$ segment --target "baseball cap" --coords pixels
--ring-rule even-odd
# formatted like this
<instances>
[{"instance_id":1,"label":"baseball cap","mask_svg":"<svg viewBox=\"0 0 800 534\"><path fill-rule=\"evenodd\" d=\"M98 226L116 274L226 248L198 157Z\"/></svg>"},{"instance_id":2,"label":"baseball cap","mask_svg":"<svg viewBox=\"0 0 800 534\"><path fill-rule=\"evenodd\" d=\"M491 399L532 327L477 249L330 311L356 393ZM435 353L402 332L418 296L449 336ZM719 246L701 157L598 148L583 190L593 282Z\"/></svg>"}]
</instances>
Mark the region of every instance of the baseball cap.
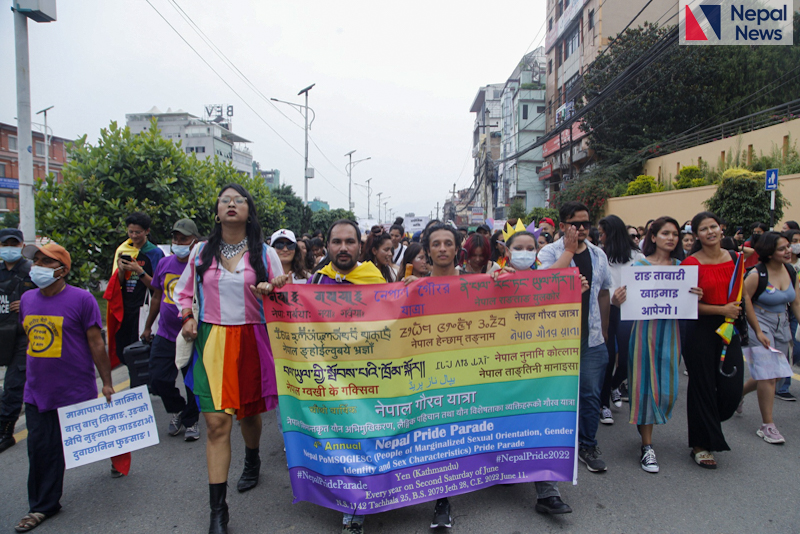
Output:
<instances>
[{"instance_id":1,"label":"baseball cap","mask_svg":"<svg viewBox=\"0 0 800 534\"><path fill-rule=\"evenodd\" d=\"M186 236L199 236L199 232L195 223L191 219L185 218L177 221L172 228L172 232L178 232Z\"/></svg>"},{"instance_id":2,"label":"baseball cap","mask_svg":"<svg viewBox=\"0 0 800 534\"><path fill-rule=\"evenodd\" d=\"M545 218L540 219L539 223L541 226L541 223L546 223L555 228L556 225L552 219L548 217L543 217Z\"/></svg>"},{"instance_id":3,"label":"baseball cap","mask_svg":"<svg viewBox=\"0 0 800 534\"><path fill-rule=\"evenodd\" d=\"M22 232L18 229L12 228L5 228L0 231L0 242L3 242L7 240L12 238L16 240L21 243L24 241Z\"/></svg>"},{"instance_id":4,"label":"baseball cap","mask_svg":"<svg viewBox=\"0 0 800 534\"><path fill-rule=\"evenodd\" d=\"M287 239L293 243L297 243L295 235L291 230L285 229L280 229L273 233L270 240L270 243L275 243L277 239L283 238Z\"/></svg>"},{"instance_id":5,"label":"baseball cap","mask_svg":"<svg viewBox=\"0 0 800 534\"><path fill-rule=\"evenodd\" d=\"M45 245L41 245L29 244L23 248L23 256L29 259L33 259L37 251L41 252L45 255L60 262L65 265L68 270L71 269L71 258L69 252L61 246L51 242Z\"/></svg>"}]
</instances>

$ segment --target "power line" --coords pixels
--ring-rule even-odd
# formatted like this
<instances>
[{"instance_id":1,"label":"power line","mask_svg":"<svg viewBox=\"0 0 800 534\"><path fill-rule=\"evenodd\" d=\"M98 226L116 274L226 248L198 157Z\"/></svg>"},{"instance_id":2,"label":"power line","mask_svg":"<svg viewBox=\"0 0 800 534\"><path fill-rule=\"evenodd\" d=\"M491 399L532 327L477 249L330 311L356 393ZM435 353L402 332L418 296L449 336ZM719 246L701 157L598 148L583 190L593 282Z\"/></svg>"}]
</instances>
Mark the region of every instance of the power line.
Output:
<instances>
[{"instance_id":1,"label":"power line","mask_svg":"<svg viewBox=\"0 0 800 534\"><path fill-rule=\"evenodd\" d=\"M238 91L231 86L228 82L183 36L149 0L145 0L148 4L161 18L202 61L262 122L290 148L301 157L305 157L296 149L273 127L268 123ZM331 187L345 197L347 195L340 190L329 180L321 172L317 172Z\"/></svg>"}]
</instances>

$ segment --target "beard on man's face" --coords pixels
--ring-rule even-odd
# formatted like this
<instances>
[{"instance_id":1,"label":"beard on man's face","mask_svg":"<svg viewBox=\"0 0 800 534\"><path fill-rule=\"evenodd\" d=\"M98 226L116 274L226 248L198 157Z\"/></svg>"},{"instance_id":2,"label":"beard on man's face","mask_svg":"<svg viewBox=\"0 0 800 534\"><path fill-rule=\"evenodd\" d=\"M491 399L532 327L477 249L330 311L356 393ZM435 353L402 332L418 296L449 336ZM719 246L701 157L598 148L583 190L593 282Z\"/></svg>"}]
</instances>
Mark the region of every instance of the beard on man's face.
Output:
<instances>
[{"instance_id":1,"label":"beard on man's face","mask_svg":"<svg viewBox=\"0 0 800 534\"><path fill-rule=\"evenodd\" d=\"M357 262L356 258L345 252L341 252L331 260L334 266L339 270L347 271L351 269L355 266Z\"/></svg>"}]
</instances>

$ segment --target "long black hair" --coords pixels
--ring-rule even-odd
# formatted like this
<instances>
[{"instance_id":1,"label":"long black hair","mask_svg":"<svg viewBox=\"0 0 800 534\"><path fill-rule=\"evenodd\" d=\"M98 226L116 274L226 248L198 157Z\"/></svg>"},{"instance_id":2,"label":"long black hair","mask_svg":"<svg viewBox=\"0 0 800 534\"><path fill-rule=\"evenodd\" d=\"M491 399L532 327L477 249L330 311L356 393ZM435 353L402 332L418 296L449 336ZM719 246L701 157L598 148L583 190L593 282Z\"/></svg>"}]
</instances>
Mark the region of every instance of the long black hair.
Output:
<instances>
[{"instance_id":1,"label":"long black hair","mask_svg":"<svg viewBox=\"0 0 800 534\"><path fill-rule=\"evenodd\" d=\"M698 237L698 229L703 220L711 218L720 225L722 221L721 218L712 212L708 211L704 211L697 214L692 218L691 223L692 232L695 237L695 242L690 252L690 256L698 252L702 249L702 244Z\"/></svg>"},{"instance_id":2,"label":"long black hair","mask_svg":"<svg viewBox=\"0 0 800 534\"><path fill-rule=\"evenodd\" d=\"M680 228L678 222L674 218L667 216L663 216L651 222L644 238L642 249L643 255L648 256L654 254L657 248L652 238L658 234L665 225L670 224L674 225L680 236ZM684 257L683 247L679 237L679 240L675 247L670 253L670 257L683 261Z\"/></svg>"},{"instance_id":3,"label":"long black hair","mask_svg":"<svg viewBox=\"0 0 800 534\"><path fill-rule=\"evenodd\" d=\"M760 236L757 243L754 244L755 251L758 255L759 263L767 264L775 253L779 239L787 239L786 236L778 232L773 231L769 231Z\"/></svg>"},{"instance_id":4,"label":"long black hair","mask_svg":"<svg viewBox=\"0 0 800 534\"><path fill-rule=\"evenodd\" d=\"M410 243L407 247L403 255L403 259L400 265L400 269L398 272L398 278L402 278L405 277L405 273L406 265L411 264L423 249L421 243Z\"/></svg>"},{"instance_id":5,"label":"long black hair","mask_svg":"<svg viewBox=\"0 0 800 534\"><path fill-rule=\"evenodd\" d=\"M388 283L394 279L392 267L388 265L384 266L379 264L376 259L375 250L380 248L384 242L388 240L391 241L391 236L385 232L380 234L374 235L370 245L366 250L365 261L371 261L379 270Z\"/></svg>"},{"instance_id":6,"label":"long black hair","mask_svg":"<svg viewBox=\"0 0 800 534\"><path fill-rule=\"evenodd\" d=\"M490 241L490 248L491 252L490 257L490 261L497 262L504 254L497 250L497 243L499 242L504 243L503 238L503 230L498 230L491 236Z\"/></svg>"},{"instance_id":7,"label":"long black hair","mask_svg":"<svg viewBox=\"0 0 800 534\"><path fill-rule=\"evenodd\" d=\"M238 184L231 183L221 187L214 209L214 225L207 239L207 243L203 248L200 255L200 264L197 268L197 274L201 279L210 266L213 259L217 259L218 269L221 264L221 257L220 250L222 242L222 228L221 223L217 222L218 207L222 193L229 189L233 189L246 199L249 211L248 219L246 225L246 234L250 265L256 273L257 283L268 281L268 275L266 267L262 261L263 245L263 235L254 201L248 191Z\"/></svg>"},{"instance_id":8,"label":"long black hair","mask_svg":"<svg viewBox=\"0 0 800 534\"><path fill-rule=\"evenodd\" d=\"M600 220L598 224L605 234L605 242L603 249L610 263L624 264L630 261L634 253L638 251L629 234L626 226L622 219L615 215L609 215Z\"/></svg>"}]
</instances>

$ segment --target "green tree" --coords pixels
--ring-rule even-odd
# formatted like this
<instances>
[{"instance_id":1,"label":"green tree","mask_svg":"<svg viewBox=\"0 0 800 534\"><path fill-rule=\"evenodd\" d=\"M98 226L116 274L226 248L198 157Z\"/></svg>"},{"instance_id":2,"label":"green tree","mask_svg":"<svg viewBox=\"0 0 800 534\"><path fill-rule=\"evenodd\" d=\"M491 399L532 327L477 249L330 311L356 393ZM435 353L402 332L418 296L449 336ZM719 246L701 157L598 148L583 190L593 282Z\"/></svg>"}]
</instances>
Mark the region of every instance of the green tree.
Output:
<instances>
[{"instance_id":1,"label":"green tree","mask_svg":"<svg viewBox=\"0 0 800 534\"><path fill-rule=\"evenodd\" d=\"M700 183L704 182L702 170L697 166L685 166L680 169L678 179L675 184L676 189L682 189L695 187Z\"/></svg>"},{"instance_id":2,"label":"green tree","mask_svg":"<svg viewBox=\"0 0 800 534\"><path fill-rule=\"evenodd\" d=\"M551 218L554 222L557 230L559 222L559 213L557 209L550 208L536 207L531 210L528 214L526 220L530 222L534 222L538 223L541 219L546 217Z\"/></svg>"},{"instance_id":3,"label":"green tree","mask_svg":"<svg viewBox=\"0 0 800 534\"><path fill-rule=\"evenodd\" d=\"M595 224L602 216L607 199L612 195L616 182L607 178L596 177L573 181L564 189L556 193L551 200L551 205L558 209L565 203L569 201L577 201L583 203L589 209L590 219Z\"/></svg>"},{"instance_id":4,"label":"green tree","mask_svg":"<svg viewBox=\"0 0 800 534\"><path fill-rule=\"evenodd\" d=\"M100 138L95 146L88 143L85 135L68 147L69 162L64 167L62 184L51 179L37 181L35 192L38 234L53 239L70 251L73 261L72 284L95 288L98 282L111 276L114 250L125 238L124 218L133 211L143 211L152 217L151 240L156 243L167 243L175 220L185 217L193 218L201 232L209 232L214 216L213 209L220 186L230 182L240 183L252 193L263 225L274 228L280 225L282 204L271 196L263 180L240 174L231 165L214 160L200 160L188 155L177 145L162 137L154 120L150 128L138 135L133 135L128 128L119 128L115 122L100 131Z\"/></svg>"},{"instance_id":5,"label":"green tree","mask_svg":"<svg viewBox=\"0 0 800 534\"><path fill-rule=\"evenodd\" d=\"M723 177L714 195L704 203L709 210L726 220L728 233L731 236L737 227L746 227L757 221L763 221L769 215L770 195L765 189L765 173L746 172L735 172ZM782 220L784 206L790 205L779 189L776 193L775 214L775 220Z\"/></svg>"},{"instance_id":6,"label":"green tree","mask_svg":"<svg viewBox=\"0 0 800 534\"><path fill-rule=\"evenodd\" d=\"M518 218L526 219L526 213L524 204L523 200L519 198L514 198L509 207L507 219Z\"/></svg>"},{"instance_id":7,"label":"green tree","mask_svg":"<svg viewBox=\"0 0 800 534\"><path fill-rule=\"evenodd\" d=\"M307 232L311 229L311 221L313 213L310 208L304 205L302 199L295 194L291 185L282 185L272 191L273 197L283 202L285 206L283 210L283 214L286 228L290 229L298 235Z\"/></svg>"},{"instance_id":8,"label":"green tree","mask_svg":"<svg viewBox=\"0 0 800 534\"><path fill-rule=\"evenodd\" d=\"M356 221L356 215L351 211L339 208L340 209L316 211L311 218L311 227L313 231L321 230L325 235L332 223L341 219L347 219Z\"/></svg>"}]
</instances>

